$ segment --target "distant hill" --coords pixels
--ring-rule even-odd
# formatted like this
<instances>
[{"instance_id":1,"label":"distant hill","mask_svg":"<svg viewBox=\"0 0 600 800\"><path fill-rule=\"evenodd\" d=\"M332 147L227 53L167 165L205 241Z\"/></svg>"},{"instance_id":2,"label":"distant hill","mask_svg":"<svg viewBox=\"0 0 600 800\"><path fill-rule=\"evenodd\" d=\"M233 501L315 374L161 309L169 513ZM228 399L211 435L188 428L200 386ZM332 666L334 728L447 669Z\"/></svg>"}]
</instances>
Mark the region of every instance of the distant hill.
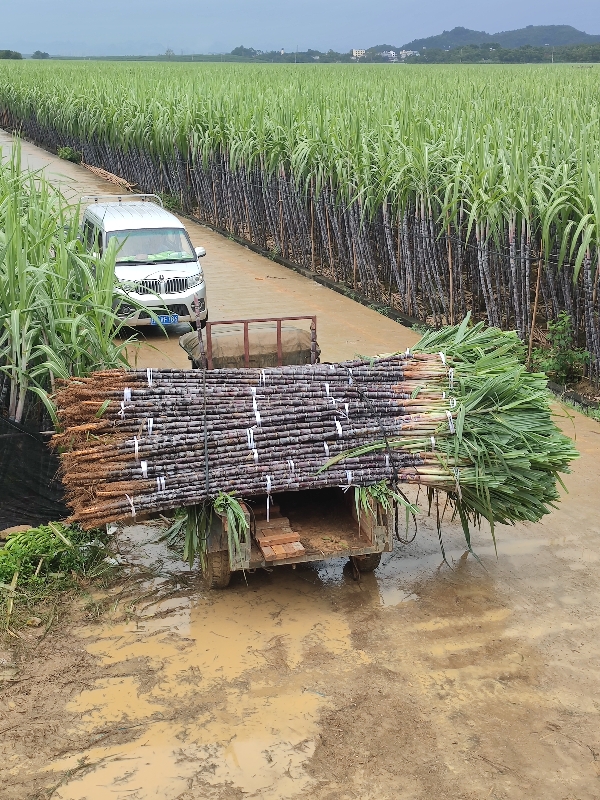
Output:
<instances>
[{"instance_id":1,"label":"distant hill","mask_svg":"<svg viewBox=\"0 0 600 800\"><path fill-rule=\"evenodd\" d=\"M535 47L540 47L545 45L558 46L600 43L600 35L592 35L578 30L571 26L565 25L550 25L548 26L529 26L525 28L491 34L483 31L477 31L459 27L435 36L414 40L404 45L403 49L409 50L436 49L452 49L468 45L479 45L491 42L497 43L504 48L516 48L528 45Z\"/></svg>"}]
</instances>

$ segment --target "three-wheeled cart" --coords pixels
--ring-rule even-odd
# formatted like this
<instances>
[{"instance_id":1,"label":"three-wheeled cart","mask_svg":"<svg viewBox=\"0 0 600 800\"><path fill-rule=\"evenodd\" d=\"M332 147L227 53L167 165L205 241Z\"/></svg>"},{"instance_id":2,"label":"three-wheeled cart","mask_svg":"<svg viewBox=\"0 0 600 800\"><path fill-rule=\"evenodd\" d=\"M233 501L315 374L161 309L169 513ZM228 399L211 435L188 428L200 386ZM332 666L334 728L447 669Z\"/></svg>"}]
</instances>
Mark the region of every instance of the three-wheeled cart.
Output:
<instances>
[{"instance_id":1,"label":"three-wheeled cart","mask_svg":"<svg viewBox=\"0 0 600 800\"><path fill-rule=\"evenodd\" d=\"M210 588L226 588L233 571L317 562L335 558L349 558L358 572L370 572L378 567L383 552L391 552L397 521L397 508L391 508L388 513L377 503L374 515L357 512L354 489L333 487L255 496L242 504L248 527L234 556L230 556L226 515L213 513L205 554L205 577ZM195 331L179 339L196 369L206 363L207 368L260 368L297 364L317 363L320 352L316 338L317 325L315 316L304 316L210 322L206 325L206 344ZM310 322L310 331L299 327L299 322Z\"/></svg>"}]
</instances>

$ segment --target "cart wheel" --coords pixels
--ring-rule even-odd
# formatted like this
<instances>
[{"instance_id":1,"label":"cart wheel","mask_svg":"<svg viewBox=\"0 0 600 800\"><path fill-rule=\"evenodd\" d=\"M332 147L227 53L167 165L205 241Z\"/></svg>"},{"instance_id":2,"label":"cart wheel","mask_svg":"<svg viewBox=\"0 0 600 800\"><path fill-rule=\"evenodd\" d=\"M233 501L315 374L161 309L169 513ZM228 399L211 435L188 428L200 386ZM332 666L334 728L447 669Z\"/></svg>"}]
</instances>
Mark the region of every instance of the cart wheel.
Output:
<instances>
[{"instance_id":1,"label":"cart wheel","mask_svg":"<svg viewBox=\"0 0 600 800\"><path fill-rule=\"evenodd\" d=\"M205 579L210 589L224 589L230 584L231 572L229 561L229 555L228 551L218 551L216 552L211 552L206 555L206 562Z\"/></svg>"},{"instance_id":2,"label":"cart wheel","mask_svg":"<svg viewBox=\"0 0 600 800\"><path fill-rule=\"evenodd\" d=\"M374 553L370 554L367 554L351 557L351 561L358 571L362 573L372 572L379 566L381 559L381 553Z\"/></svg>"}]
</instances>

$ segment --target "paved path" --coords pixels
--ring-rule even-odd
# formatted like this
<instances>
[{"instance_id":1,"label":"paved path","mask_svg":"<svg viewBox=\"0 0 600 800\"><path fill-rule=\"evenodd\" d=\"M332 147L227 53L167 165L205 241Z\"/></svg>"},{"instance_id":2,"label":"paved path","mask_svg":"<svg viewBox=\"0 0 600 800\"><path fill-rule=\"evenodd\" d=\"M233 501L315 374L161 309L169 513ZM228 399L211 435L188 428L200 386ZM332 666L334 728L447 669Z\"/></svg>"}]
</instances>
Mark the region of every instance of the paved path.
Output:
<instances>
[{"instance_id":1,"label":"paved path","mask_svg":"<svg viewBox=\"0 0 600 800\"><path fill-rule=\"evenodd\" d=\"M318 335L323 361L338 361L354 357L357 353L368 356L405 349L417 341L418 335L413 331L234 242L204 226L183 219L195 247L202 244L208 252L203 262L207 283L207 298L211 320L278 316L317 315ZM50 180L61 187L68 198L77 199L83 195L102 193L119 194L119 188L99 178L83 167L59 159L50 153L27 142L22 142L22 163L33 169L42 169ZM161 331L145 331L147 346L142 348L138 358L138 366L169 367L186 367L189 363L186 355L178 345L178 336L189 328L180 325L166 340ZM0 129L0 145L5 156L10 150L14 138Z\"/></svg>"}]
</instances>

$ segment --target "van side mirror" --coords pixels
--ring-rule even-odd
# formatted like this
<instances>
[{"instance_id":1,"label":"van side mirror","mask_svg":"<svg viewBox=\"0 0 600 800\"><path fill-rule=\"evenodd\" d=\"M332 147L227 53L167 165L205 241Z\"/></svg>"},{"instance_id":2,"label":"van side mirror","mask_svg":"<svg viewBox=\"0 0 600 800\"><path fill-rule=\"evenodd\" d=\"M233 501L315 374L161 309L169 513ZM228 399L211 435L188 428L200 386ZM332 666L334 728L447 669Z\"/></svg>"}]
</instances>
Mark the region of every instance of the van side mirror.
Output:
<instances>
[{"instance_id":1,"label":"van side mirror","mask_svg":"<svg viewBox=\"0 0 600 800\"><path fill-rule=\"evenodd\" d=\"M196 247L195 250L196 255L198 258L206 256L206 252L205 248L200 246L201 247Z\"/></svg>"}]
</instances>

